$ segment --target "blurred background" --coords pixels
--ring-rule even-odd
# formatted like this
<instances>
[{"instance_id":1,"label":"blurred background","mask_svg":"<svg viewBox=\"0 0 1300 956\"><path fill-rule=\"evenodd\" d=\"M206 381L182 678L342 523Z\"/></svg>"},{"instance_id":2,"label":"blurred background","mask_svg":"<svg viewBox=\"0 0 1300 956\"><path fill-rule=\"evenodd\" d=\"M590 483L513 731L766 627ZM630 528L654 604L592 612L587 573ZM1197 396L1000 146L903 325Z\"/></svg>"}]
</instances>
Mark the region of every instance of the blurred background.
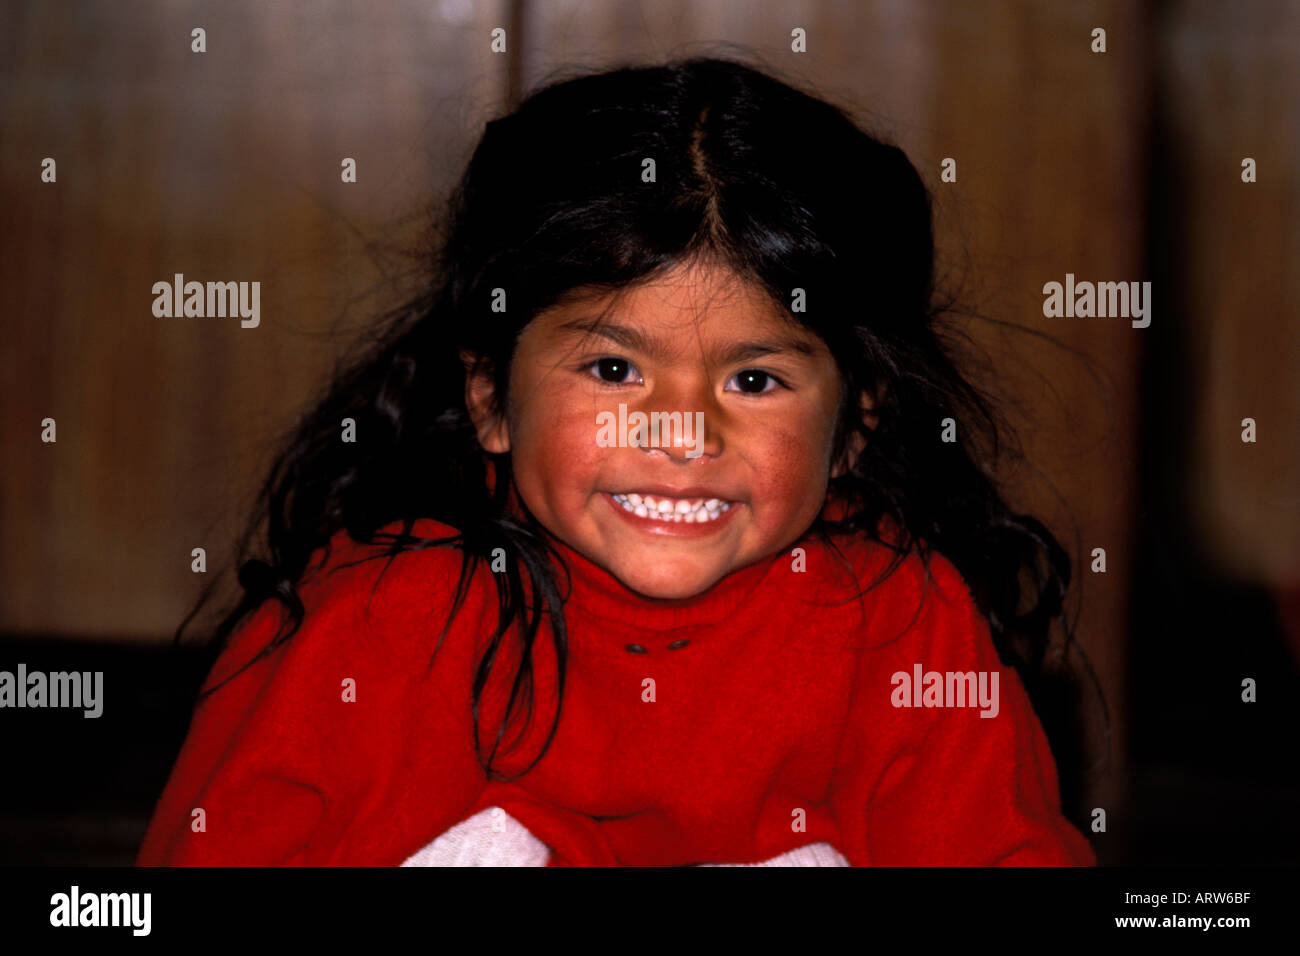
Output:
<instances>
[{"instance_id":1,"label":"blurred background","mask_svg":"<svg viewBox=\"0 0 1300 956\"><path fill-rule=\"evenodd\" d=\"M934 193L940 281L973 314L957 321L984 354L980 381L1002 398L1025 455L1004 470L1011 501L1043 518L1075 558L1077 635L1104 692L1110 727L1094 701L1076 754L1061 754L1063 803L1107 864L1300 862L1300 675L1300 336L1300 4L1285 3L774 0L452 0L2 3L0 4L0 343L0 669L104 671L105 711L96 721L68 711L1 710L0 863L129 864L177 753L208 658L171 637L212 575L221 599L237 593L227 564L275 445L347 347L418 278L427 213L442 201L485 125L540 82L575 71L709 52L746 60L837 103L905 149ZM1080 281L1151 281L1152 324L1139 330L1124 319L1043 317L1043 285L1070 273ZM178 273L195 280L260 280L262 320L155 318L151 286ZM190 571L192 547L207 549L208 574ZM940 182L941 161L957 160L957 182ZM340 182L343 158L356 159L357 182ZM1090 832L1093 807L1106 809L1106 832ZM1258 702L1241 702L1243 679L1258 682ZM791 52L792 29L806 30L807 53ZM57 443L41 442L44 418L57 420ZM206 53L191 52L193 28L206 30ZM1106 549L1106 573L1091 571L1093 548ZM506 29L506 53L490 50L495 27ZM1242 442L1242 419L1255 420L1257 441ZM1256 161L1257 182L1241 181L1245 157ZM56 160L56 182L41 181L44 158ZM1106 30L1106 52L1092 52L1094 28Z\"/></svg>"}]
</instances>

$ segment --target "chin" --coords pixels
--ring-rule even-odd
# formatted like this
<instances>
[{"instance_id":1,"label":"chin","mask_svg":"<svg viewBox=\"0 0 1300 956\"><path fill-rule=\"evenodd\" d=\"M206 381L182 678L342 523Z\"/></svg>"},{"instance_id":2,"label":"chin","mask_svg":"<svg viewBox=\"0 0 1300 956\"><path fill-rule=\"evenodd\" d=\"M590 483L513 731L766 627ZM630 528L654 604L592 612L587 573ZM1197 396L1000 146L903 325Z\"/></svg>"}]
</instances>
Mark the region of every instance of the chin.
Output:
<instances>
[{"instance_id":1,"label":"chin","mask_svg":"<svg viewBox=\"0 0 1300 956\"><path fill-rule=\"evenodd\" d=\"M620 580L629 588L647 597L666 600L680 600L694 597L708 590L715 582L714 578L699 574L668 576L658 575L650 577L634 575L627 577L620 576Z\"/></svg>"}]
</instances>

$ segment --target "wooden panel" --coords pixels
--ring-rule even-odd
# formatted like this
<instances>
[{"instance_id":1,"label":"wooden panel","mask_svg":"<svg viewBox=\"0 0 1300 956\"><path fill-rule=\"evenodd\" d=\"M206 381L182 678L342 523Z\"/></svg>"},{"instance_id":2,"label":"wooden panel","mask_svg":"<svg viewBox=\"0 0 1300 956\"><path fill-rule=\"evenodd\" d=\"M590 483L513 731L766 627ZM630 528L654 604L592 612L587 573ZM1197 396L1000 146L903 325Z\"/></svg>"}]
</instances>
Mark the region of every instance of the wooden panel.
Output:
<instances>
[{"instance_id":1,"label":"wooden panel","mask_svg":"<svg viewBox=\"0 0 1300 956\"><path fill-rule=\"evenodd\" d=\"M502 3L345 2L132 3L6 4L0 11L3 137L0 173L5 199L0 268L6 303L0 373L4 390L0 620L6 630L166 639L202 586L188 566L191 547L207 547L209 574L219 567L267 464L270 438L290 423L339 351L389 297L386 273L406 264L396 253L415 238L416 215L460 170L485 117L502 105L507 59L489 51L489 30L499 22ZM202 281L260 281L261 325L242 329L237 319L156 318L151 285L177 273ZM358 160L358 183L342 184L339 165L345 155ZM57 421L57 444L40 442L40 421L48 415ZM57 161L57 184L40 182L41 159ZM207 53L191 52L193 27L205 28Z\"/></svg>"},{"instance_id":2,"label":"wooden panel","mask_svg":"<svg viewBox=\"0 0 1300 956\"><path fill-rule=\"evenodd\" d=\"M1178 167L1160 172L1179 179L1186 202L1178 211L1182 230L1172 239L1182 256L1183 323L1190 361L1191 403L1183 412L1191 438L1192 527L1199 533L1203 559L1235 579L1281 587L1300 587L1300 370L1300 131L1300 9L1293 4L1220 4L1195 2L1181 5L1172 17L1164 52L1171 90L1171 155ZM1242 419L1256 419L1256 443L1242 443ZM1256 160L1257 182L1242 182L1242 159Z\"/></svg>"}]
</instances>

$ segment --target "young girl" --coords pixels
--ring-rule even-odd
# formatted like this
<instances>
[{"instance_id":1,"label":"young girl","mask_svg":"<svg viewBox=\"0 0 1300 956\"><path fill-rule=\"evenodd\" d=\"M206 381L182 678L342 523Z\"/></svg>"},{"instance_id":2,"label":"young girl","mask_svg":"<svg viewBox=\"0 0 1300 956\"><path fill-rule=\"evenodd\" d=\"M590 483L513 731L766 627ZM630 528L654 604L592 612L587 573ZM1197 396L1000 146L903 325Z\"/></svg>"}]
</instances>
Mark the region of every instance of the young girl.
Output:
<instances>
[{"instance_id":1,"label":"young girl","mask_svg":"<svg viewBox=\"0 0 1300 956\"><path fill-rule=\"evenodd\" d=\"M1029 700L1070 575L1057 541L1034 519L1010 511L976 459L994 423L977 391L959 375L936 335L930 210L925 186L903 152L864 133L840 110L735 62L697 58L657 68L628 68L552 84L488 126L454 198L435 283L303 420L264 488L264 506L240 546L267 520L269 557L242 564L244 599L217 631L227 641L205 684L186 741L139 852L139 864L644 865L1095 864L1092 847L1061 813L1054 757ZM1039 586L1022 595L1021 572Z\"/></svg>"}]
</instances>

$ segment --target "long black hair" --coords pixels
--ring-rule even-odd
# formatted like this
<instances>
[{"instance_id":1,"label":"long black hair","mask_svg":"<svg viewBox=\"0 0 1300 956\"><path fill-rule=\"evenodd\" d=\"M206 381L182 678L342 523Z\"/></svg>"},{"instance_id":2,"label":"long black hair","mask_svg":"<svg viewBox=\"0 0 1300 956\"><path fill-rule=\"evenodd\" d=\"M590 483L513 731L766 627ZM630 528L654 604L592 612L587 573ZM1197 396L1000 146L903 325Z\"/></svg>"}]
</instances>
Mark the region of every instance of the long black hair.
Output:
<instances>
[{"instance_id":1,"label":"long black hair","mask_svg":"<svg viewBox=\"0 0 1300 956\"><path fill-rule=\"evenodd\" d=\"M862 130L844 110L737 61L698 56L656 67L628 67L554 80L487 127L449 201L425 289L383 320L374 341L335 373L329 387L291 431L260 492L258 508L237 547L243 598L215 630L217 647L269 596L287 606L290 620L264 652L293 637L304 617L296 587L312 555L342 529L360 543L386 539L389 563L401 551L434 546L459 547L463 558L452 614L462 606L474 570L499 547L508 557L506 574L496 574L499 619L473 684L475 747L489 777L505 727L523 701L532 712L532 654L545 604L552 618L562 700L567 638L560 591L549 564L553 550L532 514L510 509L511 459L482 449L464 401L471 368L491 374L497 410L504 410L514 341L529 319L578 290L616 292L700 256L721 262L786 306L795 287L805 290L807 309L796 317L826 341L846 385L835 434L841 451L857 434L868 441L848 472L831 480L831 491L848 505L841 520L817 519L816 533L877 536L884 520L902 531L889 573L912 551L938 550L959 569L988 620L999 657L1017 669L1034 699L1046 685L1045 655L1059 619L1067 652L1074 633L1063 607L1072 565L1058 541L1037 519L1011 511L990 474L1006 429L987 398L957 370L956 341L939 320L952 304L936 302L930 194L904 151ZM504 641L518 639L522 656L495 743L485 756L479 735L480 697ZM434 540L410 534L419 518L433 518L459 531ZM875 423L865 423L855 397L864 390L878 397ZM363 440L346 444L337 437L344 418L353 418ZM265 523L266 542L260 558L250 558L249 544ZM494 289L508 289L509 310L492 311ZM957 442L939 440L946 418L956 422ZM545 744L523 774L548 750L559 722L558 707ZM654 182L642 181L642 161L655 159ZM375 535L398 521L400 534Z\"/></svg>"}]
</instances>

